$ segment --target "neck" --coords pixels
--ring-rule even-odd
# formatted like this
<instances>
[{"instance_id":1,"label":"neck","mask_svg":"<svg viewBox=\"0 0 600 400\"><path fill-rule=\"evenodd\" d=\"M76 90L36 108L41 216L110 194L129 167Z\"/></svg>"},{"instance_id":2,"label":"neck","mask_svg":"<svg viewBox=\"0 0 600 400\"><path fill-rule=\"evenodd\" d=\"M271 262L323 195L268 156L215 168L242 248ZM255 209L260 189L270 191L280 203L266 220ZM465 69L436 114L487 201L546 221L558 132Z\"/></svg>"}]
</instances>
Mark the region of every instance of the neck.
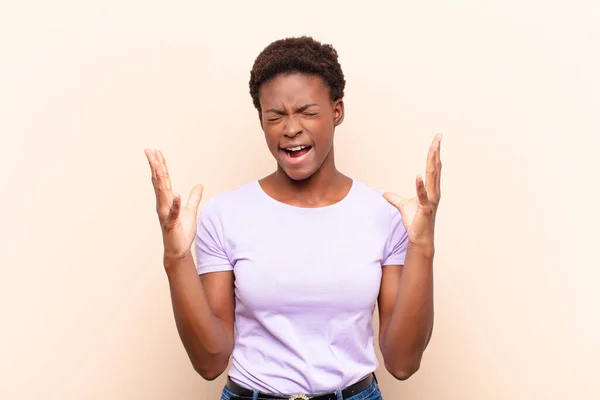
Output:
<instances>
[{"instance_id":1,"label":"neck","mask_svg":"<svg viewBox=\"0 0 600 400\"><path fill-rule=\"evenodd\" d=\"M340 198L345 196L347 190L351 183L350 179L337 170L335 164L332 150L317 172L308 178L304 180L299 181L291 179L280 167L267 179L271 181L272 185L269 185L274 192L273 194L285 202L306 206L320 206L329 204L340 200Z\"/></svg>"}]
</instances>

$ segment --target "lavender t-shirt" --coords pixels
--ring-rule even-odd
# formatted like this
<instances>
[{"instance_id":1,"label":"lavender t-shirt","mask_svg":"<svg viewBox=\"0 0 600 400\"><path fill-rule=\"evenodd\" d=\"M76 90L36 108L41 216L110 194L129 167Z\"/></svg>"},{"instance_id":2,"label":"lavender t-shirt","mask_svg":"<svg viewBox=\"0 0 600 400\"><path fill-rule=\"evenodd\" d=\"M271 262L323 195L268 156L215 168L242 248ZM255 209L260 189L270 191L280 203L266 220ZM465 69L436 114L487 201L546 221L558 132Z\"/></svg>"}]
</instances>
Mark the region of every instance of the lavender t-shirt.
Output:
<instances>
[{"instance_id":1,"label":"lavender t-shirt","mask_svg":"<svg viewBox=\"0 0 600 400\"><path fill-rule=\"evenodd\" d=\"M383 265L403 265L407 246L407 236L399 212L382 197L380 192L354 179L351 189L345 198L336 204L319 208L300 208L279 202L266 194L256 180L208 200L200 213L195 244L199 275L216 271L233 270L235 277L235 341L229 374L232 380L248 388L274 393L315 393L335 390L352 384L375 370L377 366L372 319L379 291Z\"/></svg>"}]
</instances>

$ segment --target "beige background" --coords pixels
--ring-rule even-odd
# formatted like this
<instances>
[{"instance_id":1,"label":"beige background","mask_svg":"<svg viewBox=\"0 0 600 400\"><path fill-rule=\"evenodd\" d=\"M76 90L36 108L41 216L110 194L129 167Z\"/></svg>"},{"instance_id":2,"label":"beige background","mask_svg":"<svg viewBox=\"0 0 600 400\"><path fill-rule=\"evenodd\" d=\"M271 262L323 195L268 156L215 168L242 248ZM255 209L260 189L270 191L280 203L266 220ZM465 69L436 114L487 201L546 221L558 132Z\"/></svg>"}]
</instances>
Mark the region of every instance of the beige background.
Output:
<instances>
[{"instance_id":1,"label":"beige background","mask_svg":"<svg viewBox=\"0 0 600 400\"><path fill-rule=\"evenodd\" d=\"M356 2L320 2L80 1L1 1L0 6L0 99L2 235L0 294L0 399L217 399L224 379L206 383L193 372L177 336L171 312L167 283L161 264L160 235L144 147L162 148L170 165L176 187L186 196L194 183L206 184L205 199L270 172L274 166L265 145L247 87L252 60L268 42L286 36L308 34L337 46L347 79L346 118L337 135L337 161L343 171L376 187L412 196L414 176L423 171L426 151L434 132L443 132L443 195L437 231L435 332L420 371L407 382L397 382L381 368L379 375L386 399L582 399L600 399L599 291L597 153L599 146L599 2L573 1L560 7L548 1Z\"/></svg>"}]
</instances>

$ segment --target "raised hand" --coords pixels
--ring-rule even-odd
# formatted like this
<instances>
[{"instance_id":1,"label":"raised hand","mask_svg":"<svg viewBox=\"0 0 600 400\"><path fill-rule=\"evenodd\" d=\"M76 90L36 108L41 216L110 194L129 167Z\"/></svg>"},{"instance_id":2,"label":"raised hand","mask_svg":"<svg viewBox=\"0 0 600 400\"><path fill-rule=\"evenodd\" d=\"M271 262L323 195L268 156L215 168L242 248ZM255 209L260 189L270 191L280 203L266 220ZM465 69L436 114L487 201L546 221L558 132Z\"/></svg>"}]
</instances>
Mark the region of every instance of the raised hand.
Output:
<instances>
[{"instance_id":1,"label":"raised hand","mask_svg":"<svg viewBox=\"0 0 600 400\"><path fill-rule=\"evenodd\" d=\"M156 209L162 231L164 248L164 258L169 260L180 259L186 257L190 253L196 230L198 208L202 196L203 186L198 184L192 190L186 205L182 208L180 195L172 191L171 182L165 159L160 151L146 149L145 154L152 170L152 182L156 197Z\"/></svg>"},{"instance_id":2,"label":"raised hand","mask_svg":"<svg viewBox=\"0 0 600 400\"><path fill-rule=\"evenodd\" d=\"M437 134L434 138L428 152L426 168L426 183L419 174L416 179L416 189L417 195L409 199L403 198L394 193L387 192L383 194L384 198L398 209L401 214L403 224L407 230L409 242L413 245L422 246L433 247L434 241L434 234L435 218L440 200L441 194L440 186L441 178L441 161L440 157L441 135Z\"/></svg>"}]
</instances>

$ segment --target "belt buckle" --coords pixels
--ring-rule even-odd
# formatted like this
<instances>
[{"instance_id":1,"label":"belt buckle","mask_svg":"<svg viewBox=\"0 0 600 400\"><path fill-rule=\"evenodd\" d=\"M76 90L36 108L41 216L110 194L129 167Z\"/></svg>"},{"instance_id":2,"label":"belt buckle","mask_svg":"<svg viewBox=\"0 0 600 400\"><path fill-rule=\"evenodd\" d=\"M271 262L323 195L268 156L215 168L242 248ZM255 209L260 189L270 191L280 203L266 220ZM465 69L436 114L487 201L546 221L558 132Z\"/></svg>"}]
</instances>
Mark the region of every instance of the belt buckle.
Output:
<instances>
[{"instance_id":1,"label":"belt buckle","mask_svg":"<svg viewBox=\"0 0 600 400\"><path fill-rule=\"evenodd\" d=\"M310 400L306 395L299 393L290 396L288 400Z\"/></svg>"}]
</instances>

